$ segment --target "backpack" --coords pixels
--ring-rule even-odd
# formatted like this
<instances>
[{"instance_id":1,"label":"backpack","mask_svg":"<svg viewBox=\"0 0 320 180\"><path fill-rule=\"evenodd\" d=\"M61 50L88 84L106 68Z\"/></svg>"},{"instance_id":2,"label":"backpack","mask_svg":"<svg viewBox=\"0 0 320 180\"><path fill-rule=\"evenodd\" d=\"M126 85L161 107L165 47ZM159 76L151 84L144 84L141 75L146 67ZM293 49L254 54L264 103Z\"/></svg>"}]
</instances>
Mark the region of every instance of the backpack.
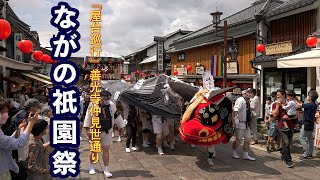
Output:
<instances>
[{"instance_id":1,"label":"backpack","mask_svg":"<svg viewBox=\"0 0 320 180\"><path fill-rule=\"evenodd\" d=\"M103 131L107 133L108 133L108 132L112 127L112 116L111 111L110 104L106 105L102 105L101 108L102 112L99 114L101 129L101 131Z\"/></svg>"},{"instance_id":2,"label":"backpack","mask_svg":"<svg viewBox=\"0 0 320 180\"><path fill-rule=\"evenodd\" d=\"M250 108L250 104L247 100L246 102L246 124L250 124L252 118L252 114Z\"/></svg>"}]
</instances>

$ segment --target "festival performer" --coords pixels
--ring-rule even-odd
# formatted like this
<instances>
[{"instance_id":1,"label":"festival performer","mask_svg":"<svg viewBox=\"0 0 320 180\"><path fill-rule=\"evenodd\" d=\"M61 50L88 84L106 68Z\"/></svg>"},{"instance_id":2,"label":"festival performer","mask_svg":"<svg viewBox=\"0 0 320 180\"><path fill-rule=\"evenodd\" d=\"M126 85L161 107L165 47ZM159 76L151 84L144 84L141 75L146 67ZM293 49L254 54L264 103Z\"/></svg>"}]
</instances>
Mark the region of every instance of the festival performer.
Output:
<instances>
[{"instance_id":1,"label":"festival performer","mask_svg":"<svg viewBox=\"0 0 320 180\"><path fill-rule=\"evenodd\" d=\"M228 143L232 135L232 102L223 94L227 91L234 88L225 88L227 89L211 90L213 91L206 90L202 90L197 93L190 102L192 102L184 113L182 117L180 129L180 133L182 140L189 144L195 145L206 146L208 149L209 158L208 159L208 163L210 166L214 165L212 159L216 154L214 146L215 144L224 143Z\"/></svg>"},{"instance_id":2,"label":"festival performer","mask_svg":"<svg viewBox=\"0 0 320 180\"><path fill-rule=\"evenodd\" d=\"M111 93L105 90L101 90L101 101L102 101L100 106L101 108L101 113L99 114L100 120L101 130L102 132L100 136L101 140L101 144L103 153L103 160L105 168L104 169L104 175L109 178L109 177L113 177L108 168L110 154L109 156L110 146L112 143L112 128L114 124L114 115L116 111L116 107L114 103L110 101ZM88 107L84 121L84 128L86 129L88 138L89 137L91 137L90 130L92 118L90 111L91 107L94 103L90 103L89 107ZM90 155L90 161L89 174L91 175L96 174L93 163L91 157L91 153Z\"/></svg>"}]
</instances>

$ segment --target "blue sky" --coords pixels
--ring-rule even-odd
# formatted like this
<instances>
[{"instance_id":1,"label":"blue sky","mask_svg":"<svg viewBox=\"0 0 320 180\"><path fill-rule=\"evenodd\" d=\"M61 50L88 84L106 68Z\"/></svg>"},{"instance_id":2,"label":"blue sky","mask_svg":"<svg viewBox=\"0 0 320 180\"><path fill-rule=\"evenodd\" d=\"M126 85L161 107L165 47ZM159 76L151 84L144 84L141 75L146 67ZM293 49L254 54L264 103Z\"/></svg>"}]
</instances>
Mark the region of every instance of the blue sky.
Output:
<instances>
[{"instance_id":1,"label":"blue sky","mask_svg":"<svg viewBox=\"0 0 320 180\"><path fill-rule=\"evenodd\" d=\"M103 51L121 55L128 55L136 50L153 42L153 36L165 35L179 29L190 30L196 30L211 23L211 18L210 13L216 10L216 6L220 11L224 12L224 16L230 15L249 6L254 0L99 0L66 0L70 6L76 8L80 11L80 15L79 19L80 23L79 31L81 35L80 43L82 48L76 55L80 56L89 53L90 26L89 17L91 8L90 6L95 3L103 5L102 16L103 20L102 25L102 44ZM51 15L50 13L51 7L56 5L61 1L45 0L10 0L9 3L20 19L30 25L32 30L38 31L40 37L40 41L43 47L48 47L50 38L55 34L57 34L57 30L50 24Z\"/></svg>"}]
</instances>

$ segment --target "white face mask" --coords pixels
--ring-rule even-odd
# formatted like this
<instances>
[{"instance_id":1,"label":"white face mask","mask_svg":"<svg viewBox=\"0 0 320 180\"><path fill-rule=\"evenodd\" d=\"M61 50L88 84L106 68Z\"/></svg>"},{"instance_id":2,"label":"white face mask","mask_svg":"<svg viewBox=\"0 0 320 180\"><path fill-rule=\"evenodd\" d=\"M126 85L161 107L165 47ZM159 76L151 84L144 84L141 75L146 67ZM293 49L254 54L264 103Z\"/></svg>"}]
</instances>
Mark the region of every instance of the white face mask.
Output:
<instances>
[{"instance_id":1,"label":"white face mask","mask_svg":"<svg viewBox=\"0 0 320 180\"><path fill-rule=\"evenodd\" d=\"M2 125L6 123L9 117L8 113L2 113L0 116L0 125Z\"/></svg>"}]
</instances>

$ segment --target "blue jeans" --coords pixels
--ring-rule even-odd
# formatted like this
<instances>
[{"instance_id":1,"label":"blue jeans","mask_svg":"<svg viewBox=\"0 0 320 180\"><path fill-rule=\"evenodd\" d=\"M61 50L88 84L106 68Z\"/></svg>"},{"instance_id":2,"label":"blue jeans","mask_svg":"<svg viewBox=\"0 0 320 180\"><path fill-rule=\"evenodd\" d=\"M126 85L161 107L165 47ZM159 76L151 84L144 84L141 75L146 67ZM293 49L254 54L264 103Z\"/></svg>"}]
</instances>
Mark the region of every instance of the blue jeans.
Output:
<instances>
[{"instance_id":1,"label":"blue jeans","mask_svg":"<svg viewBox=\"0 0 320 180\"><path fill-rule=\"evenodd\" d=\"M313 138L313 131L306 131L304 130L304 126L303 124L300 132L300 142L303 148L304 152L303 156L312 156L313 152L314 141Z\"/></svg>"}]
</instances>

